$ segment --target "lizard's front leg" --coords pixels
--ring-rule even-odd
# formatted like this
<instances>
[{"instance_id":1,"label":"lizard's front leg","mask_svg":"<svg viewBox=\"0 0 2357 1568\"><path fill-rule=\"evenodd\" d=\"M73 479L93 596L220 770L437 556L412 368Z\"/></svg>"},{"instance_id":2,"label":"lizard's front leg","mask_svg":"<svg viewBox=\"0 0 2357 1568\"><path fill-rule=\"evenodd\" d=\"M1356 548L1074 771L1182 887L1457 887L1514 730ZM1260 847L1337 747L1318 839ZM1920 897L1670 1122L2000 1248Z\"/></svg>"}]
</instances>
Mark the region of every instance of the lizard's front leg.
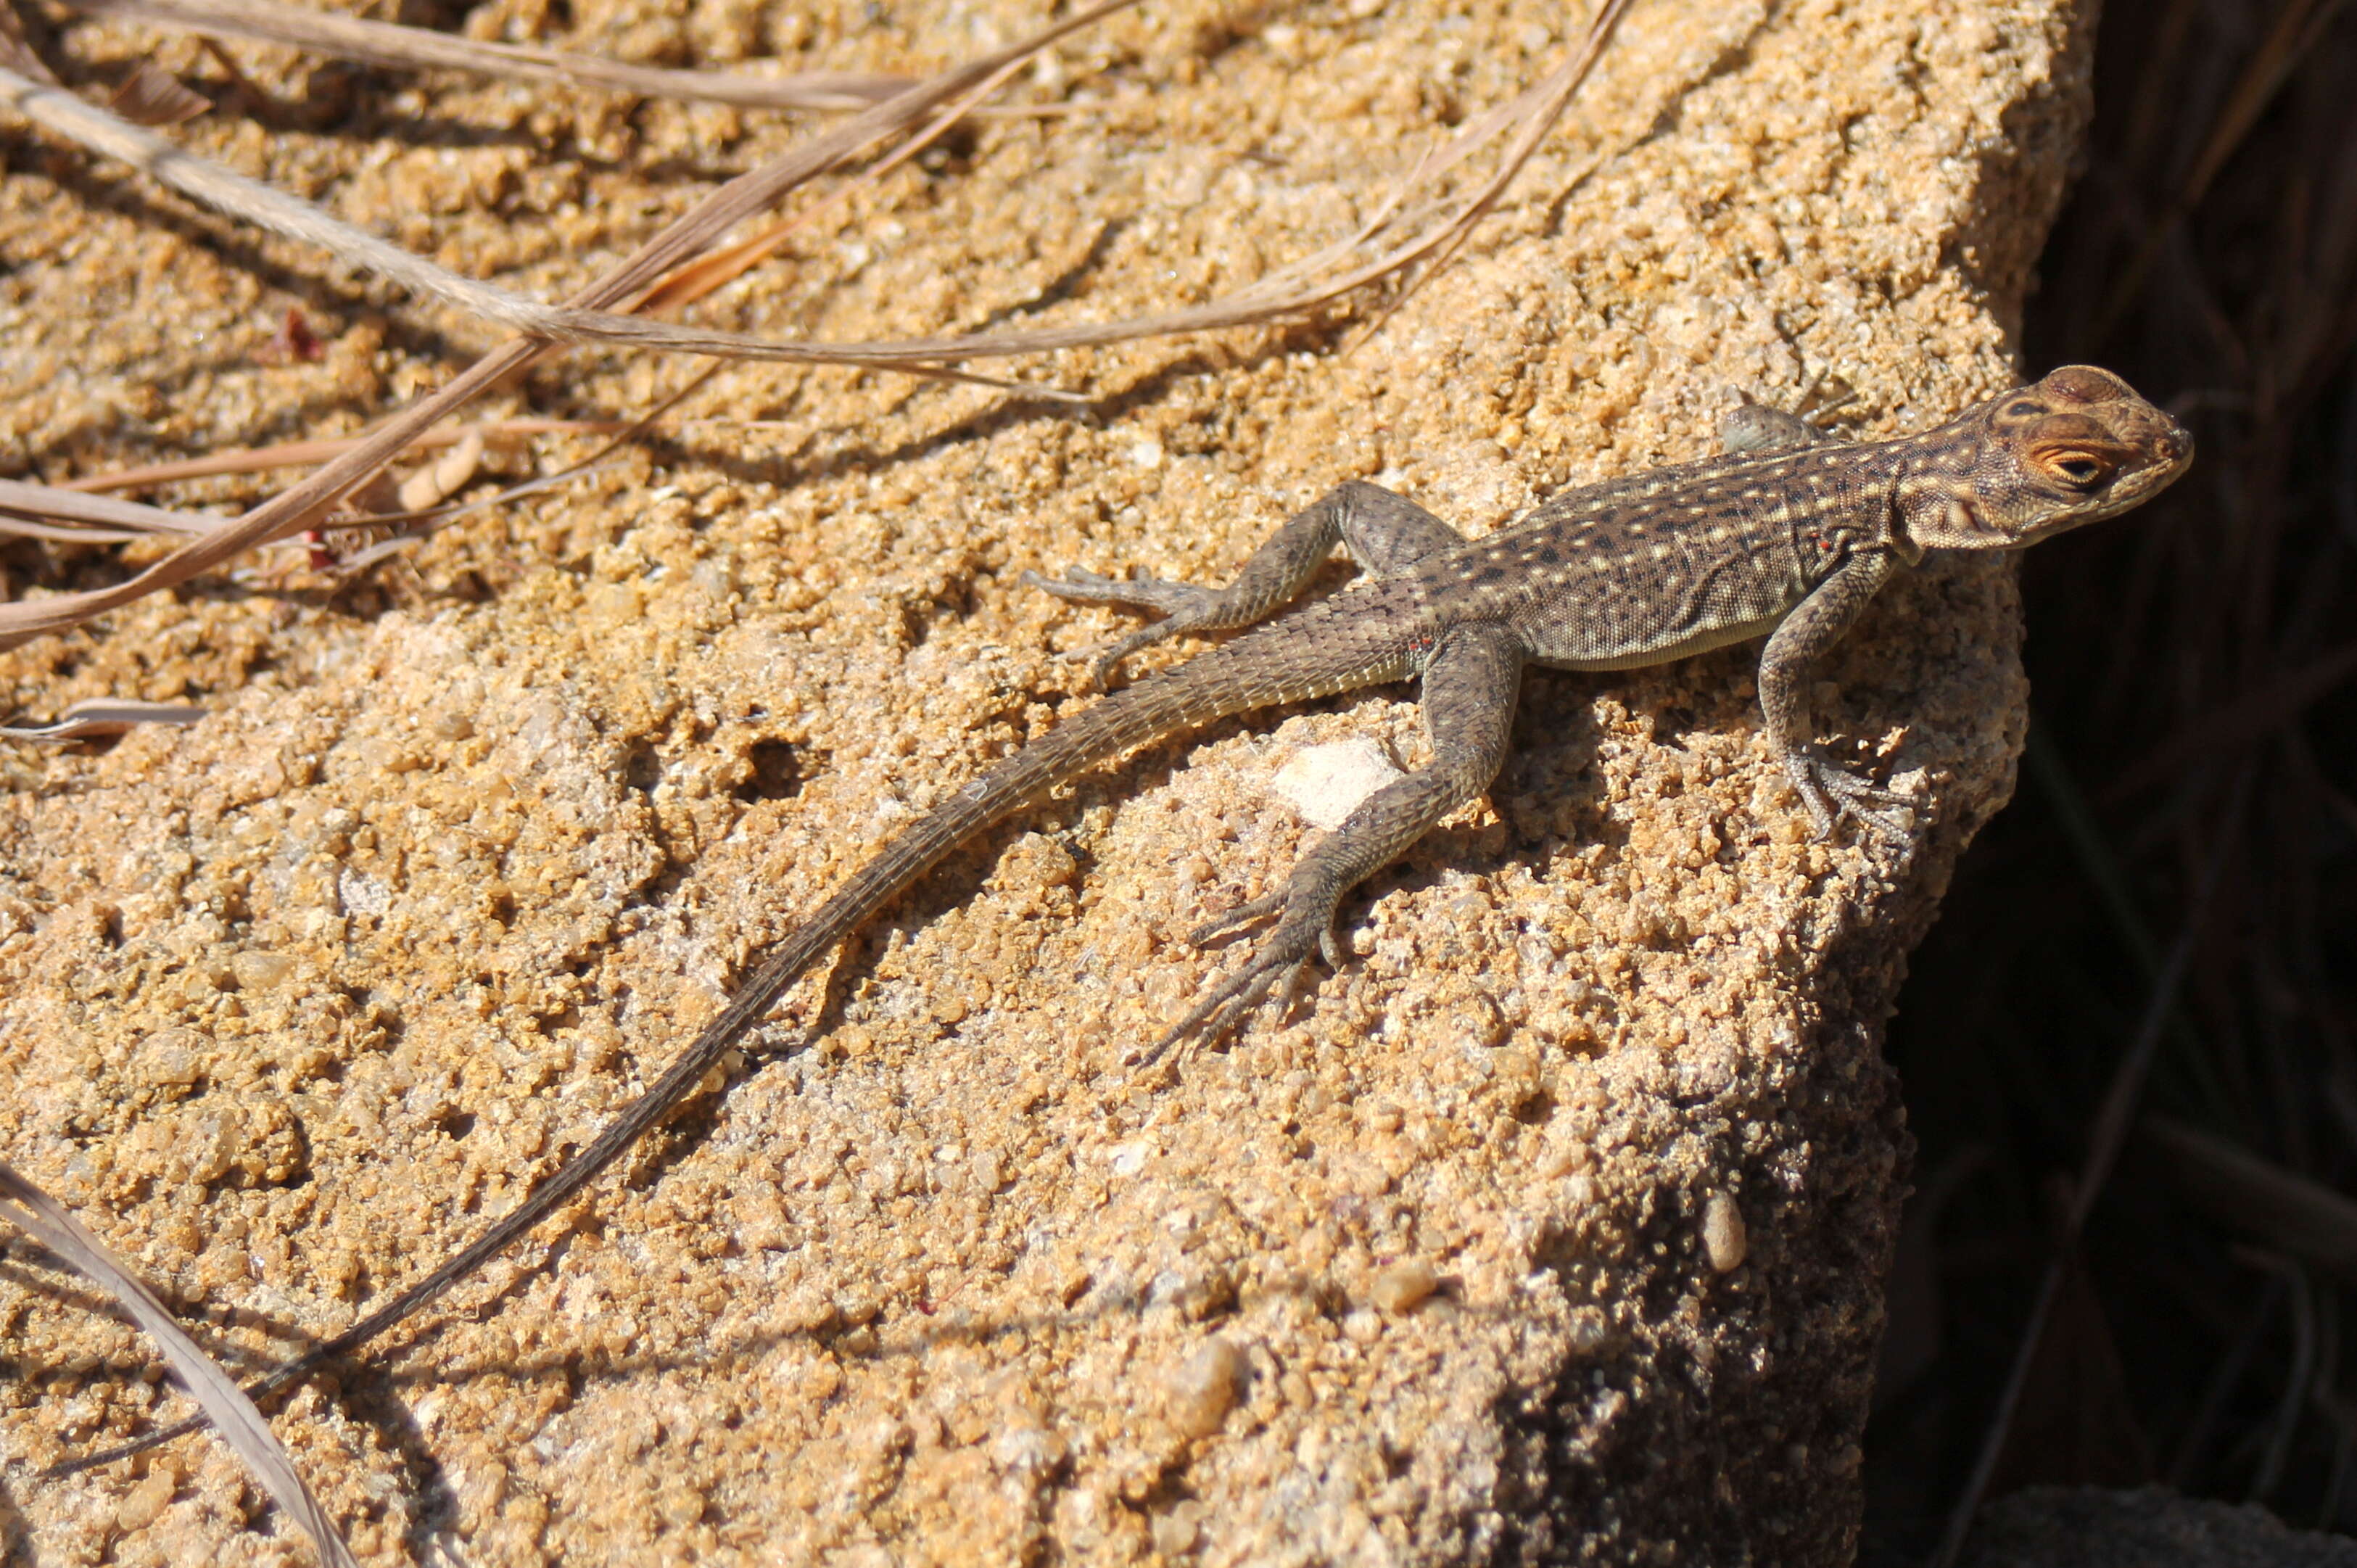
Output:
<instances>
[{"instance_id":1,"label":"lizard's front leg","mask_svg":"<svg viewBox=\"0 0 2357 1568\"><path fill-rule=\"evenodd\" d=\"M1299 594L1339 541L1362 566L1382 575L1401 570L1430 553L1464 542L1460 535L1432 514L1404 498L1362 480L1340 485L1297 515L1256 549L1234 581L1223 590L1157 579L1115 579L1073 568L1060 581L1026 571L1021 581L1070 601L1138 605L1163 611L1168 618L1125 635L1095 652L1095 673L1100 686L1121 660L1143 648L1181 633L1223 630L1250 626L1276 613Z\"/></svg>"},{"instance_id":2,"label":"lizard's front leg","mask_svg":"<svg viewBox=\"0 0 2357 1568\"><path fill-rule=\"evenodd\" d=\"M1810 663L1847 632L1872 596L1896 570L1896 559L1885 550L1858 553L1822 583L1788 615L1768 640L1761 657L1756 682L1771 746L1810 814L1819 837L1830 836L1842 816L1849 816L1887 839L1903 840L1909 832L1898 811L1911 803L1906 795L1879 789L1818 755L1809 742L1812 728L1805 690Z\"/></svg>"},{"instance_id":3,"label":"lizard's front leg","mask_svg":"<svg viewBox=\"0 0 2357 1568\"><path fill-rule=\"evenodd\" d=\"M1338 970L1344 959L1334 930L1339 902L1351 888L1405 851L1448 811L1488 789L1502 763L1515 707L1524 654L1512 630L1500 624L1458 627L1445 635L1422 676L1422 711L1434 754L1428 765L1380 789L1300 858L1280 892L1237 908L1192 935L1195 942L1268 916L1276 916L1275 926L1257 941L1247 961L1211 988L1200 1004L1146 1055L1149 1061L1183 1036L1218 1034L1321 950Z\"/></svg>"},{"instance_id":4,"label":"lizard's front leg","mask_svg":"<svg viewBox=\"0 0 2357 1568\"><path fill-rule=\"evenodd\" d=\"M1717 431L1722 450L1733 455L1760 456L1842 443L1841 439L1798 412L1789 412L1749 401L1749 397L1717 422ZM1825 383L1822 378L1803 394L1803 405L1822 416L1853 401L1856 393L1847 392L1826 401L1818 395Z\"/></svg>"}]
</instances>

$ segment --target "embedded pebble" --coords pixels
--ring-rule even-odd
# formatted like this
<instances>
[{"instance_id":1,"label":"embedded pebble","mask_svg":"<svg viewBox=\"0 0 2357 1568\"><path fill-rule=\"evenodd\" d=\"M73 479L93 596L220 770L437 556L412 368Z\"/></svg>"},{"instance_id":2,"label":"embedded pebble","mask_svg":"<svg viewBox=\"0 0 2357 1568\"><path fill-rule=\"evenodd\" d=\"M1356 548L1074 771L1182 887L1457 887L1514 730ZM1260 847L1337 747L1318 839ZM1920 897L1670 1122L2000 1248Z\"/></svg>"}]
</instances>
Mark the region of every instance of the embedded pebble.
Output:
<instances>
[{"instance_id":1,"label":"embedded pebble","mask_svg":"<svg viewBox=\"0 0 2357 1568\"><path fill-rule=\"evenodd\" d=\"M1339 826L1359 805L1383 787L1405 775L1383 747L1374 739L1362 736L1305 747L1280 768L1270 781L1272 789L1314 826L1329 830Z\"/></svg>"},{"instance_id":2,"label":"embedded pebble","mask_svg":"<svg viewBox=\"0 0 2357 1568\"><path fill-rule=\"evenodd\" d=\"M1707 1200L1705 1210L1702 1233L1706 1254L1712 1269L1720 1274L1731 1272L1744 1263L1748 1253L1748 1233L1741 1211L1734 1197L1724 1192L1714 1192Z\"/></svg>"},{"instance_id":3,"label":"embedded pebble","mask_svg":"<svg viewBox=\"0 0 2357 1568\"><path fill-rule=\"evenodd\" d=\"M1428 1264L1413 1259L1379 1271L1369 1286L1369 1300L1383 1312L1395 1315L1412 1311L1438 1289L1441 1276Z\"/></svg>"},{"instance_id":4,"label":"embedded pebble","mask_svg":"<svg viewBox=\"0 0 2357 1568\"><path fill-rule=\"evenodd\" d=\"M1249 1363L1243 1350L1225 1337L1214 1337L1167 1375L1164 1384L1165 1412L1173 1427L1186 1437L1204 1437L1219 1430L1240 1396Z\"/></svg>"}]
</instances>

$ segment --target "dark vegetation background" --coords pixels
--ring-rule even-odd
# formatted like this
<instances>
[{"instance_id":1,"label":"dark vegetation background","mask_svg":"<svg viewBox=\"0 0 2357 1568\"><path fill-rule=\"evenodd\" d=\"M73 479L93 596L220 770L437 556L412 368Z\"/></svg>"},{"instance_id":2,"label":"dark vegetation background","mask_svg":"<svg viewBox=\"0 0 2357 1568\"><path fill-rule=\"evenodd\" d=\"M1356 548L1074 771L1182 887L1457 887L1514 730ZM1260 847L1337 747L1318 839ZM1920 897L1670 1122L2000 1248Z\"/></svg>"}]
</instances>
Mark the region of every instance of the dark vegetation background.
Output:
<instances>
[{"instance_id":1,"label":"dark vegetation background","mask_svg":"<svg viewBox=\"0 0 2357 1568\"><path fill-rule=\"evenodd\" d=\"M2098 37L2096 118L2083 177L2047 250L2025 331L2029 374L2076 360L2105 364L2190 420L2201 451L2192 474L2143 514L2050 544L2024 557L2035 721L2018 800L1969 854L1889 1032L1920 1151L1868 1455L1867 1564L1924 1563L1990 1432L2041 1282L2058 1254L2066 1265L1988 1488L1992 1498L2027 1483L2169 1484L2191 1495L2264 1504L2297 1526L2357 1531L2357 10L2332 0L2113 0ZM2073 1246L2060 1232L2099 1114L2148 1012L2159 1024L2130 1138ZM2158 979L2190 929L2182 986L2157 1007Z\"/></svg>"}]
</instances>

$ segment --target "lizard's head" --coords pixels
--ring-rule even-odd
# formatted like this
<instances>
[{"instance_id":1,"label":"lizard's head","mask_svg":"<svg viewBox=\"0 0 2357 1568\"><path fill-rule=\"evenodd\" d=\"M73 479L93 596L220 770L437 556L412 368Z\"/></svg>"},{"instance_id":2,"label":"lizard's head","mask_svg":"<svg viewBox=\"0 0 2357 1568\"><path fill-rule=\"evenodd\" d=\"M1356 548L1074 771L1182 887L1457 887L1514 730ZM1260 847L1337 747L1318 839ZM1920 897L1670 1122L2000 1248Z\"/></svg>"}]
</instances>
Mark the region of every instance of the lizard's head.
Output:
<instances>
[{"instance_id":1,"label":"lizard's head","mask_svg":"<svg viewBox=\"0 0 2357 1568\"><path fill-rule=\"evenodd\" d=\"M1906 534L1913 544L1933 548L2015 549L2087 522L2115 515L2143 503L2179 477L2192 461L2193 438L2175 419L2140 397L2115 374L2093 367L2066 365L2036 382L1972 409L1941 432L1951 458L1909 475L1901 489Z\"/></svg>"}]
</instances>

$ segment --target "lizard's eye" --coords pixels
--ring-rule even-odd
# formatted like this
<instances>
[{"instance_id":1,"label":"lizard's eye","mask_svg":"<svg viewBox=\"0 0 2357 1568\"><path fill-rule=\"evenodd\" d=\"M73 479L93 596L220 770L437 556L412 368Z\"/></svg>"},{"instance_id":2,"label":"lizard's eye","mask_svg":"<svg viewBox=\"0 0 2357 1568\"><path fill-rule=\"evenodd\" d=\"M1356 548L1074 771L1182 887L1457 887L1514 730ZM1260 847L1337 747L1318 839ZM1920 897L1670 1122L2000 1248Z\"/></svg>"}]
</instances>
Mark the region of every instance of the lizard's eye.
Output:
<instances>
[{"instance_id":1,"label":"lizard's eye","mask_svg":"<svg viewBox=\"0 0 2357 1568\"><path fill-rule=\"evenodd\" d=\"M2043 465L2051 475L2064 482L2078 488L2091 488L2107 478L2113 471L2113 465L2103 457L2087 452L2072 450L2052 454L2044 458Z\"/></svg>"}]
</instances>

